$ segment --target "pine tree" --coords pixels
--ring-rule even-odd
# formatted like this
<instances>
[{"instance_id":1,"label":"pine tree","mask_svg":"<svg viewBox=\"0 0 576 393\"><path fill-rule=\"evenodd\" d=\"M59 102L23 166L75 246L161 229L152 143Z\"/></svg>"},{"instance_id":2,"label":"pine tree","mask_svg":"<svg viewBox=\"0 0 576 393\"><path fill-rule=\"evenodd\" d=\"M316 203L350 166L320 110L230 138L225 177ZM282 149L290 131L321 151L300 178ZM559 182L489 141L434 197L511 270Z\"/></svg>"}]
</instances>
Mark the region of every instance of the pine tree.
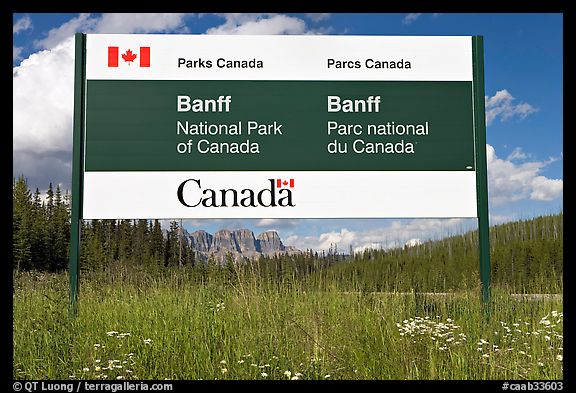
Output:
<instances>
[{"instance_id":1,"label":"pine tree","mask_svg":"<svg viewBox=\"0 0 576 393\"><path fill-rule=\"evenodd\" d=\"M32 251L31 247L32 229L32 217L33 205L30 191L27 184L27 180L21 175L17 180L13 180L13 267L18 271L32 269Z\"/></svg>"},{"instance_id":2,"label":"pine tree","mask_svg":"<svg viewBox=\"0 0 576 393\"><path fill-rule=\"evenodd\" d=\"M45 209L45 206L41 199L39 188L36 188L33 198L32 211L31 236L31 264L33 268L42 270L47 269L47 261L46 257L47 245L47 226L48 222Z\"/></svg>"},{"instance_id":3,"label":"pine tree","mask_svg":"<svg viewBox=\"0 0 576 393\"><path fill-rule=\"evenodd\" d=\"M147 220L140 219L135 222L133 238L133 243L132 243L134 259L136 263L144 264L148 263L149 259L148 234L148 227Z\"/></svg>"},{"instance_id":4,"label":"pine tree","mask_svg":"<svg viewBox=\"0 0 576 393\"><path fill-rule=\"evenodd\" d=\"M168 255L167 264L169 266L179 266L180 262L179 260L180 256L180 250L179 248L180 244L179 240L180 235L179 226L178 222L174 220L170 222L170 227L167 238L167 257Z\"/></svg>"},{"instance_id":5,"label":"pine tree","mask_svg":"<svg viewBox=\"0 0 576 393\"><path fill-rule=\"evenodd\" d=\"M154 222L151 235L151 249L152 253L156 266L164 266L164 238L161 226L157 218Z\"/></svg>"},{"instance_id":6,"label":"pine tree","mask_svg":"<svg viewBox=\"0 0 576 393\"><path fill-rule=\"evenodd\" d=\"M131 261L132 257L132 226L130 220L120 220L118 227L118 249L119 247L118 256L118 260L125 262Z\"/></svg>"},{"instance_id":7,"label":"pine tree","mask_svg":"<svg viewBox=\"0 0 576 393\"><path fill-rule=\"evenodd\" d=\"M62 197L60 186L57 184L56 192L54 196L53 212L52 217L53 241L54 241L53 250L53 260L51 270L57 270L64 269L67 265L70 234L70 221L67 207L65 201Z\"/></svg>"},{"instance_id":8,"label":"pine tree","mask_svg":"<svg viewBox=\"0 0 576 393\"><path fill-rule=\"evenodd\" d=\"M46 267L49 268L55 265L55 223L53 219L54 207L54 193L52 183L49 183L49 187L47 191L46 198L46 217L47 221L46 254Z\"/></svg>"}]
</instances>

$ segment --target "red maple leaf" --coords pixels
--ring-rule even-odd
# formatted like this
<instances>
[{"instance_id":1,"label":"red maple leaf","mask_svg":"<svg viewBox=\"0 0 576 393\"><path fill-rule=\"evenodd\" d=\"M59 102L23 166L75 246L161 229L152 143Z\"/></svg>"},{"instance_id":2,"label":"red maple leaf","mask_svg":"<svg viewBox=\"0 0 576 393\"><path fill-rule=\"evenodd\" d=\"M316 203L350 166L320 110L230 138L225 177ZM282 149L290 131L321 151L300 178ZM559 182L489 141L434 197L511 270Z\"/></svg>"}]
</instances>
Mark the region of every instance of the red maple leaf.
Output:
<instances>
[{"instance_id":1,"label":"red maple leaf","mask_svg":"<svg viewBox=\"0 0 576 393\"><path fill-rule=\"evenodd\" d=\"M282 184L285 186L287 186L289 184L288 181L284 180Z\"/></svg>"},{"instance_id":2,"label":"red maple leaf","mask_svg":"<svg viewBox=\"0 0 576 393\"><path fill-rule=\"evenodd\" d=\"M130 66L130 62L132 62L136 59L137 55L133 53L132 52L129 48L124 55L123 53L122 56L122 57L124 61L129 63Z\"/></svg>"}]
</instances>

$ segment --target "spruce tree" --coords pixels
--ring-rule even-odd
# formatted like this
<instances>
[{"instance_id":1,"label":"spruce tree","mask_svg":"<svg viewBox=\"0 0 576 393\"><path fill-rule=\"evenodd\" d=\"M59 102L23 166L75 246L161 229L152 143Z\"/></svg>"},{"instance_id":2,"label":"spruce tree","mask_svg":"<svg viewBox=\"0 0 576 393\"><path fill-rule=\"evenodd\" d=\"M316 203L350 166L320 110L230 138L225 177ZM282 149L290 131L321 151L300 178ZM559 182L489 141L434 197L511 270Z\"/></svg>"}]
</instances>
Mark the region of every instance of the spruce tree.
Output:
<instances>
[{"instance_id":1,"label":"spruce tree","mask_svg":"<svg viewBox=\"0 0 576 393\"><path fill-rule=\"evenodd\" d=\"M151 247L152 253L156 266L164 266L164 238L161 226L158 220L156 218L153 225L151 237Z\"/></svg>"},{"instance_id":2,"label":"spruce tree","mask_svg":"<svg viewBox=\"0 0 576 393\"><path fill-rule=\"evenodd\" d=\"M69 241L70 237L70 223L67 206L66 206L65 201L62 197L60 186L57 184L56 192L54 196L54 200L52 218L53 240L53 260L51 270L59 270L63 269L67 266Z\"/></svg>"},{"instance_id":3,"label":"spruce tree","mask_svg":"<svg viewBox=\"0 0 576 393\"><path fill-rule=\"evenodd\" d=\"M30 191L27 184L27 181L22 174L17 180L13 180L13 267L18 271L32 269L32 252L31 248L32 218L33 205Z\"/></svg>"},{"instance_id":4,"label":"spruce tree","mask_svg":"<svg viewBox=\"0 0 576 393\"><path fill-rule=\"evenodd\" d=\"M47 230L48 220L46 215L45 204L42 202L39 189L37 187L33 196L32 209L31 238L31 264L34 269L48 269L46 256L47 246Z\"/></svg>"}]
</instances>

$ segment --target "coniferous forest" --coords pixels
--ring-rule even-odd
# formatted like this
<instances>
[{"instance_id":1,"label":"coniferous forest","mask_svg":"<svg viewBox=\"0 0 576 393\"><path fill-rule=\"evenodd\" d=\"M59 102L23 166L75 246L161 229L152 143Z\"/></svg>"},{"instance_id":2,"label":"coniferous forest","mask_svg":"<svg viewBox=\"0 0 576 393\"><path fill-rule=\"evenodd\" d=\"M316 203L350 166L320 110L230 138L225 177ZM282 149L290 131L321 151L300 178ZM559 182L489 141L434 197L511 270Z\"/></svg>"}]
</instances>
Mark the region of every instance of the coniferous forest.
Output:
<instances>
[{"instance_id":1,"label":"coniferous forest","mask_svg":"<svg viewBox=\"0 0 576 393\"><path fill-rule=\"evenodd\" d=\"M482 380L561 380L563 376L563 213L491 226L491 296L488 302L482 301L479 276L478 233L473 231L411 246L355 252L339 250L335 244L324 252L308 250L250 260L224 253L216 259L192 251L177 220L162 228L158 220L93 220L82 223L78 307L71 306L67 269L70 228L70 195L58 187L49 186L46 196L29 189L23 176L13 182L13 378L19 380L176 380L256 379L279 380L309 379Z\"/></svg>"},{"instance_id":2,"label":"coniferous forest","mask_svg":"<svg viewBox=\"0 0 576 393\"><path fill-rule=\"evenodd\" d=\"M160 273L176 268L186 269L200 278L236 269L249 269L278 283L286 277L339 283L342 287L361 288L367 291L447 291L476 287L479 281L478 237L475 231L417 245L384 250L367 250L357 253L338 253L336 246L322 253L306 250L299 254L288 256L263 257L256 261L234 262L230 256L225 263L197 258L187 242L181 242L181 233L178 221L171 221L169 230L163 231L158 220L93 220L82 223L81 231L82 247L80 263L81 271L107 271L129 267ZM548 292L561 291L563 264L563 213L517 221L491 227L491 262L492 284L518 291L536 287ZM45 201L41 199L39 190L30 191L23 176L13 181L13 269L17 271L40 271L57 272L67 269L70 231L70 195L50 183Z\"/></svg>"}]
</instances>

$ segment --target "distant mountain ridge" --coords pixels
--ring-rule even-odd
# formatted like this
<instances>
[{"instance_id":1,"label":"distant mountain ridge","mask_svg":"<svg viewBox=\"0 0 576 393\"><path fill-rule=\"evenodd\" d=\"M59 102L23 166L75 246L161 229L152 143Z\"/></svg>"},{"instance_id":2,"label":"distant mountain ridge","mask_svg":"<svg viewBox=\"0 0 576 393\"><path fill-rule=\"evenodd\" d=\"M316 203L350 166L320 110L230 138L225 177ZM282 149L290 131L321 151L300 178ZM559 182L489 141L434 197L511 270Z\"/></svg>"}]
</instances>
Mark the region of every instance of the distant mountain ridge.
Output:
<instances>
[{"instance_id":1,"label":"distant mountain ridge","mask_svg":"<svg viewBox=\"0 0 576 393\"><path fill-rule=\"evenodd\" d=\"M255 236L253 232L247 229L231 230L224 229L216 232L213 235L203 230L198 230L191 233L185 233L187 242L196 256L206 260L212 257L218 262L221 263L225 261L228 254L237 262L246 259L254 260L260 258L261 256L270 257L277 255L291 255L300 253L301 251L291 246L285 246L276 231L266 231Z\"/></svg>"}]
</instances>

